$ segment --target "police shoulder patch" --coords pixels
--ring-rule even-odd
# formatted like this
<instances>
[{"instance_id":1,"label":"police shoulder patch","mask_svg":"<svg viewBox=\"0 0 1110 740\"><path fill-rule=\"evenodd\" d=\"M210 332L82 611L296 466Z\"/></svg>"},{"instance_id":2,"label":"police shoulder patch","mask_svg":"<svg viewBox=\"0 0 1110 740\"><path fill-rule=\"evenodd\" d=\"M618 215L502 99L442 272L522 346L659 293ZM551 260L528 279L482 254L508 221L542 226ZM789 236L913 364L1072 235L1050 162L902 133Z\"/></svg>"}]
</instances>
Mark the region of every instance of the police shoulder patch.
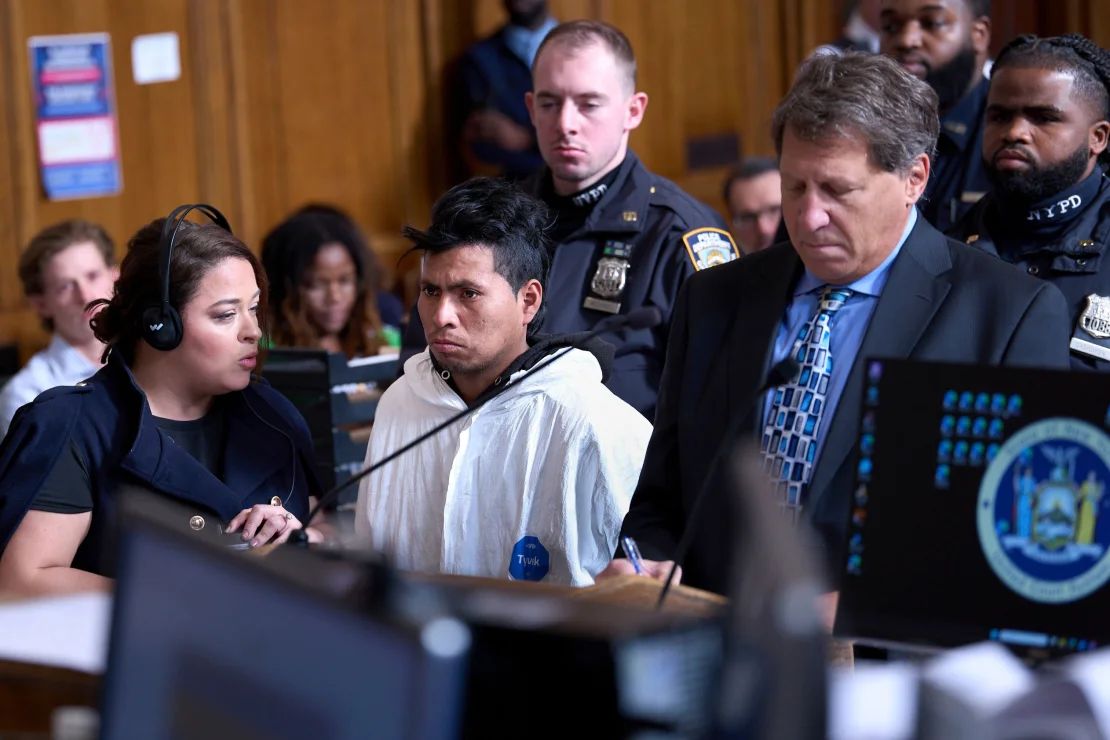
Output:
<instances>
[{"instance_id":1,"label":"police shoulder patch","mask_svg":"<svg viewBox=\"0 0 1110 740\"><path fill-rule=\"evenodd\" d=\"M682 240L695 270L699 271L711 267L731 261L739 257L739 251L729 232L720 228L710 227L702 227L687 232L682 236Z\"/></svg>"}]
</instances>

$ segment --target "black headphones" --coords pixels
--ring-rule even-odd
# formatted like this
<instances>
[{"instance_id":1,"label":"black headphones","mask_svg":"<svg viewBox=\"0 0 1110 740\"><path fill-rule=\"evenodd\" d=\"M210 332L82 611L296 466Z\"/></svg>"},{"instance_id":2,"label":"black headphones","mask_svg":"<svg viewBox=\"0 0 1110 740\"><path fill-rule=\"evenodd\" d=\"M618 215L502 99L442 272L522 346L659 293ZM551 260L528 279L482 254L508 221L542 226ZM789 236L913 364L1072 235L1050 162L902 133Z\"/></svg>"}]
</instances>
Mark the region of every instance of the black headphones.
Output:
<instances>
[{"instance_id":1,"label":"black headphones","mask_svg":"<svg viewBox=\"0 0 1110 740\"><path fill-rule=\"evenodd\" d=\"M160 243L161 250L159 278L162 284L161 299L159 303L147 307L142 311L140 331L142 338L154 349L165 351L174 350L183 339L183 326L179 312L170 302L170 279L172 254L178 232L190 212L197 210L208 216L214 224L224 229L230 234L232 230L227 220L219 210L208 204L199 203L179 205L165 219L161 234Z\"/></svg>"}]
</instances>

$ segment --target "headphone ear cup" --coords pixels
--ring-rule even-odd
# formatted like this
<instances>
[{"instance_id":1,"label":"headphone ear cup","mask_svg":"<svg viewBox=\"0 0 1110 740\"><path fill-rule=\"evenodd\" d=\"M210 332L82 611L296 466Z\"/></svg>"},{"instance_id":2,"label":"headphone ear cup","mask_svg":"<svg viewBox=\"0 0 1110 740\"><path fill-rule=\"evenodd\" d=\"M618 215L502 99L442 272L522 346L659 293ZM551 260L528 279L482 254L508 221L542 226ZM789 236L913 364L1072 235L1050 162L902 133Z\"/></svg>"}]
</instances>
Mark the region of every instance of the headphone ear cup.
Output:
<instances>
[{"instance_id":1,"label":"headphone ear cup","mask_svg":"<svg viewBox=\"0 0 1110 740\"><path fill-rule=\"evenodd\" d=\"M167 303L148 307L143 312L142 316L141 333L144 340L154 349L162 351L171 351L179 345L183 336L183 329L180 315L175 308Z\"/></svg>"}]
</instances>

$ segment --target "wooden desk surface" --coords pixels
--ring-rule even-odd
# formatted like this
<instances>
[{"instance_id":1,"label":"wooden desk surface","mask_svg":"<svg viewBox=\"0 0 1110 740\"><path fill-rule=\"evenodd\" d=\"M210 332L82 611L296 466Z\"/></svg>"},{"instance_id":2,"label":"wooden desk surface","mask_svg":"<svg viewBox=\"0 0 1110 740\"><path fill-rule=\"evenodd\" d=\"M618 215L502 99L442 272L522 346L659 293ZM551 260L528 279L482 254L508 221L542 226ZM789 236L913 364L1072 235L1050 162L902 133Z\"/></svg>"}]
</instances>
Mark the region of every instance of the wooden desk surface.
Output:
<instances>
[{"instance_id":1,"label":"wooden desk surface","mask_svg":"<svg viewBox=\"0 0 1110 740\"><path fill-rule=\"evenodd\" d=\"M0 737L7 737L20 732L26 737L49 737L52 713L59 706L98 706L101 677L73 670L0 660Z\"/></svg>"}]
</instances>

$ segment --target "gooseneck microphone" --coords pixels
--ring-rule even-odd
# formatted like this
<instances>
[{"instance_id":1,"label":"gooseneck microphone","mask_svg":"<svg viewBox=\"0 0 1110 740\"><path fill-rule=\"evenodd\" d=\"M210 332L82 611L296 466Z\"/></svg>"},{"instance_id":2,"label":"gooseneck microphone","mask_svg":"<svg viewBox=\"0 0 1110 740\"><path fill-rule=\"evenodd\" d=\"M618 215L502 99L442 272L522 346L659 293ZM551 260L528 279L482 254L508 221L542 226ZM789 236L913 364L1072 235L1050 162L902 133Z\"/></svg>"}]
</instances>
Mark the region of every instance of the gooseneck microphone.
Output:
<instances>
[{"instance_id":1,"label":"gooseneck microphone","mask_svg":"<svg viewBox=\"0 0 1110 740\"><path fill-rule=\"evenodd\" d=\"M696 531L702 505L707 495L708 490L717 470L727 455L733 448L734 442L739 435L741 423L749 417L744 413L740 413L733 418L714 455L706 469L706 474L694 500L681 537L673 557L673 563L664 582L656 606L657 610L661 608L671 587L678 568L685 557L693 539L693 535ZM749 403L753 406L764 393L793 379L801 369L791 353L774 365L768 372L764 382L757 388Z\"/></svg>"},{"instance_id":2,"label":"gooseneck microphone","mask_svg":"<svg viewBox=\"0 0 1110 740\"><path fill-rule=\"evenodd\" d=\"M360 471L350 478L335 486L323 495L309 513L301 527L290 535L288 543L305 547L308 543L306 530L321 510L331 504L343 490L444 430L477 410L512 387L522 382L541 370L553 364L572 350L580 348L588 342L603 333L621 329L646 329L655 327L663 321L659 308L647 306L632 310L628 313L607 317L598 322L593 329L577 337L570 345L516 377L491 393L485 394L473 405L463 409L446 420Z\"/></svg>"}]
</instances>

